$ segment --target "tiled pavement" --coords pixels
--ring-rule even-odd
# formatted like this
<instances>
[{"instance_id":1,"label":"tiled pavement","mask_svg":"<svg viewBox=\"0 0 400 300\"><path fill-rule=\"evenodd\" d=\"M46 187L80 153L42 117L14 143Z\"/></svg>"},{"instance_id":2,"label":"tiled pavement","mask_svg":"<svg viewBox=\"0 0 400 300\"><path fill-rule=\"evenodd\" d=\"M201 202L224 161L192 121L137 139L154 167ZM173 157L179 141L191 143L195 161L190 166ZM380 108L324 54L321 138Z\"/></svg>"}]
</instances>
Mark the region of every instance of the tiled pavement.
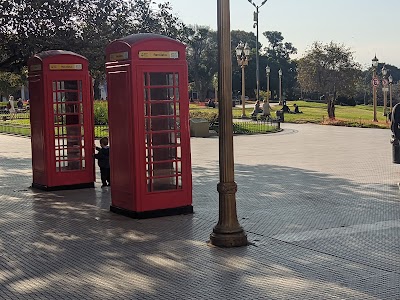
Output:
<instances>
[{"instance_id":1,"label":"tiled pavement","mask_svg":"<svg viewBox=\"0 0 400 300\"><path fill-rule=\"evenodd\" d=\"M218 138L192 138L193 185L195 214L191 215L142 220L134 220L109 212L109 191L101 189L98 182L95 189L43 193L28 188L31 182L30 140L24 138L0 135L0 299L317 299L400 299L400 192L396 184L400 179L400 165L391 164L390 130L364 129L307 125L284 124L285 131L277 134L235 137L235 153L238 211L239 219L254 245L235 249L221 249L208 246L206 242L217 220Z\"/></svg>"}]
</instances>

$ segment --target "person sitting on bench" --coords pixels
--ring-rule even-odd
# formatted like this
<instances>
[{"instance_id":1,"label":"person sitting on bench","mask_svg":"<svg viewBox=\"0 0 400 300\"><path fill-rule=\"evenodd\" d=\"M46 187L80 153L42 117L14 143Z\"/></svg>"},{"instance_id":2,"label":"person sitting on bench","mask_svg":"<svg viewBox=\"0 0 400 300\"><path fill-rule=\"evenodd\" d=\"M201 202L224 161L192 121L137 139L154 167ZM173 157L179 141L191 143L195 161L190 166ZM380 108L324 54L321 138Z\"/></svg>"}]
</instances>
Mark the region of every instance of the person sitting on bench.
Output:
<instances>
[{"instance_id":1,"label":"person sitting on bench","mask_svg":"<svg viewBox=\"0 0 400 300\"><path fill-rule=\"evenodd\" d=\"M217 107L216 106L216 105L213 99L211 97L207 103L207 106L213 108Z\"/></svg>"},{"instance_id":2,"label":"person sitting on bench","mask_svg":"<svg viewBox=\"0 0 400 300\"><path fill-rule=\"evenodd\" d=\"M251 116L255 117L255 115L256 117L258 113L262 113L263 111L260 107L260 102L261 101L257 100L254 106L253 113L252 111Z\"/></svg>"}]
</instances>

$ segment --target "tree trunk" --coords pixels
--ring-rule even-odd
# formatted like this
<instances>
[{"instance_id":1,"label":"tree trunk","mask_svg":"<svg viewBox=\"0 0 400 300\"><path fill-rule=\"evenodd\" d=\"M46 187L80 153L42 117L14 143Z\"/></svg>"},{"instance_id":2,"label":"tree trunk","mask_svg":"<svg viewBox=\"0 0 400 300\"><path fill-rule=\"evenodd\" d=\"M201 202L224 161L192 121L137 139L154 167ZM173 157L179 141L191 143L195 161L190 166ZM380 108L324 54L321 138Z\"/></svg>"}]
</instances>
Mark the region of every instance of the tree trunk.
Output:
<instances>
[{"instance_id":1,"label":"tree trunk","mask_svg":"<svg viewBox=\"0 0 400 300\"><path fill-rule=\"evenodd\" d=\"M200 89L197 89L198 94L198 98L200 102L205 102L205 99L206 95L203 90L204 89L198 88Z\"/></svg>"},{"instance_id":2,"label":"tree trunk","mask_svg":"<svg viewBox=\"0 0 400 300\"><path fill-rule=\"evenodd\" d=\"M95 100L99 100L101 98L99 84L100 86L100 81L98 77L95 77L93 89L94 93L94 98Z\"/></svg>"},{"instance_id":3,"label":"tree trunk","mask_svg":"<svg viewBox=\"0 0 400 300\"><path fill-rule=\"evenodd\" d=\"M328 115L329 119L334 120L335 118L335 106L336 92L332 93L334 94L328 94L327 101L327 107Z\"/></svg>"},{"instance_id":4,"label":"tree trunk","mask_svg":"<svg viewBox=\"0 0 400 300\"><path fill-rule=\"evenodd\" d=\"M208 88L204 86L204 85L200 83L201 84L197 84L195 81L195 87L198 93L198 98L200 102L205 102L206 96L207 96L207 92Z\"/></svg>"}]
</instances>

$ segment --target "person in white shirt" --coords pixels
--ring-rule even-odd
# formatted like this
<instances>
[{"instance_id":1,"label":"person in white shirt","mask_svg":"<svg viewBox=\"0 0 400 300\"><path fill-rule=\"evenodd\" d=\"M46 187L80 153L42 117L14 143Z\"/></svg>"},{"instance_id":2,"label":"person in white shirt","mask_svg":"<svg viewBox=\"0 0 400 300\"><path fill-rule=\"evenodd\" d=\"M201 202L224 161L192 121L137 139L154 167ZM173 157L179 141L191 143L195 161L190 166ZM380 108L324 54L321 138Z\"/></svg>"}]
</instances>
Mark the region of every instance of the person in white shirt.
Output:
<instances>
[{"instance_id":1,"label":"person in white shirt","mask_svg":"<svg viewBox=\"0 0 400 300\"><path fill-rule=\"evenodd\" d=\"M265 99L263 102L263 116L265 117L269 117L271 113L271 108L269 104Z\"/></svg>"},{"instance_id":2,"label":"person in white shirt","mask_svg":"<svg viewBox=\"0 0 400 300\"><path fill-rule=\"evenodd\" d=\"M14 105L14 98L11 94L9 97L9 103L8 107L10 114L10 119L13 119L15 117L16 111Z\"/></svg>"}]
</instances>

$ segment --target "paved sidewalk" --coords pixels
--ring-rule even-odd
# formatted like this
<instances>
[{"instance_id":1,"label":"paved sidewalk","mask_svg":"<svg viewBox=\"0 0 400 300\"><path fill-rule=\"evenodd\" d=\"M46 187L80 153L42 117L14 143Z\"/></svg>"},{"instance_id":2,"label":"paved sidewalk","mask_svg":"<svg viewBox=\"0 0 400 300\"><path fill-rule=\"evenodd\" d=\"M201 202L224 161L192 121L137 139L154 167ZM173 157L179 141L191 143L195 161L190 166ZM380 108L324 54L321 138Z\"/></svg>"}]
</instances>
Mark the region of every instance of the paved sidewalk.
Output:
<instances>
[{"instance_id":1,"label":"paved sidewalk","mask_svg":"<svg viewBox=\"0 0 400 300\"><path fill-rule=\"evenodd\" d=\"M100 188L100 181L94 189L43 193L28 188L31 182L30 139L0 134L0 299L290 299L400 299L400 192L396 184L400 179L400 165L391 164L390 130L348 128L311 125L282 124L283 133L234 137L235 147L236 179L238 184L237 203L240 221L254 245L235 249L221 249L208 246L206 242L218 217L218 195L216 189L218 178L218 138L191 138L195 214L144 220L134 220L109 212L109 190Z\"/></svg>"}]
</instances>

